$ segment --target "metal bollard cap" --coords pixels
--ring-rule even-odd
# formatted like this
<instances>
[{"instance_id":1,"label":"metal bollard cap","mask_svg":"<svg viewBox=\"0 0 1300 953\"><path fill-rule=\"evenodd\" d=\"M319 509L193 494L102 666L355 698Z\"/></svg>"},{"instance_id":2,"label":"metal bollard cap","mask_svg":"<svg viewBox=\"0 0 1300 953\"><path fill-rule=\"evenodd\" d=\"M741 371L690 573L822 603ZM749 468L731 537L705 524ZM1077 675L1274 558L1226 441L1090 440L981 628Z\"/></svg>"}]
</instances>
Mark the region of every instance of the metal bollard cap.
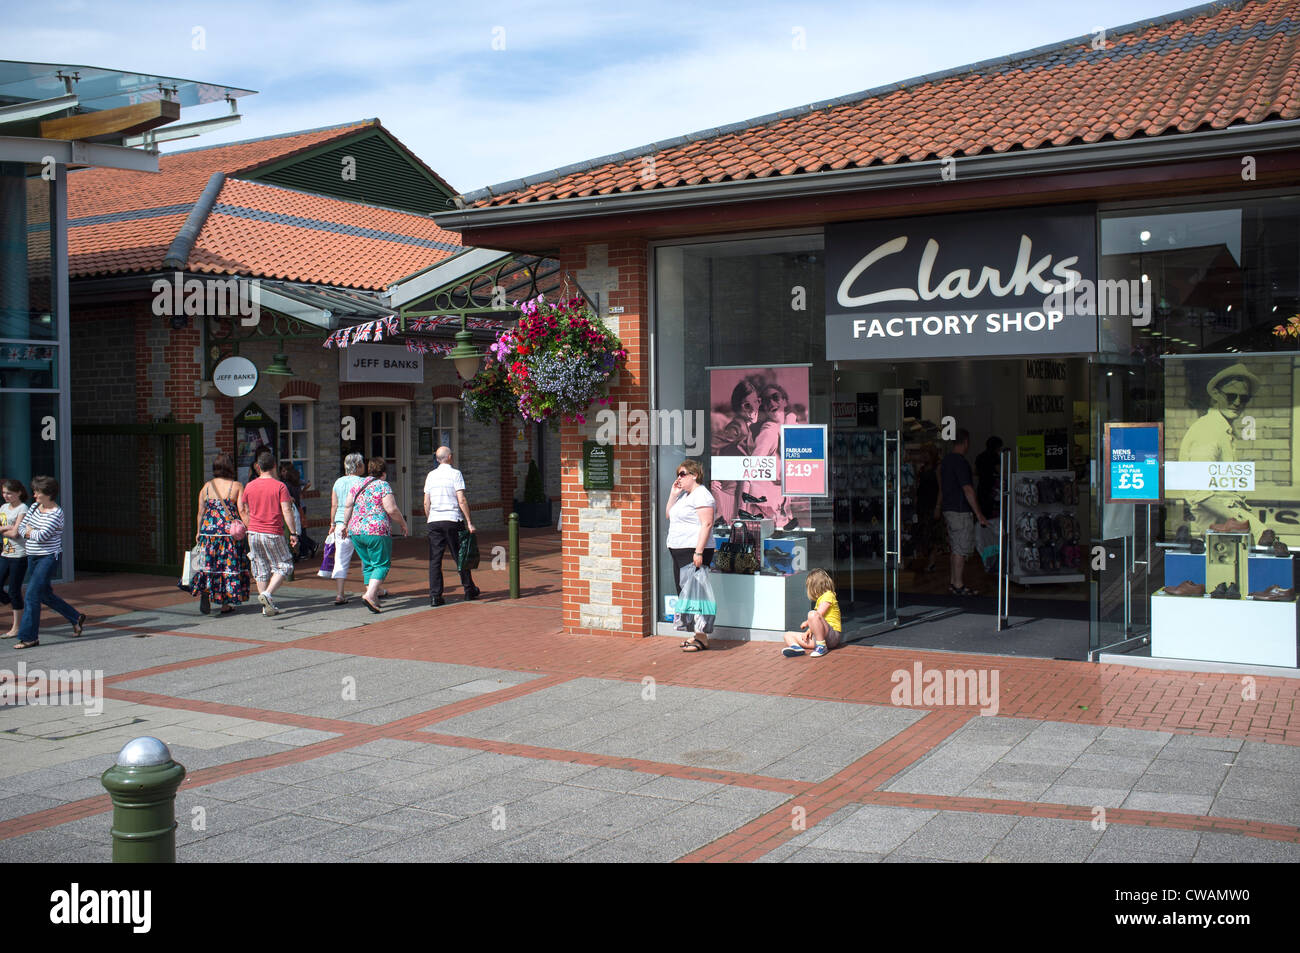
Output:
<instances>
[{"instance_id":1,"label":"metal bollard cap","mask_svg":"<svg viewBox=\"0 0 1300 953\"><path fill-rule=\"evenodd\" d=\"M134 739L122 747L115 762L119 766L150 766L163 765L172 761L171 753L167 745L157 738L147 736Z\"/></svg>"}]
</instances>

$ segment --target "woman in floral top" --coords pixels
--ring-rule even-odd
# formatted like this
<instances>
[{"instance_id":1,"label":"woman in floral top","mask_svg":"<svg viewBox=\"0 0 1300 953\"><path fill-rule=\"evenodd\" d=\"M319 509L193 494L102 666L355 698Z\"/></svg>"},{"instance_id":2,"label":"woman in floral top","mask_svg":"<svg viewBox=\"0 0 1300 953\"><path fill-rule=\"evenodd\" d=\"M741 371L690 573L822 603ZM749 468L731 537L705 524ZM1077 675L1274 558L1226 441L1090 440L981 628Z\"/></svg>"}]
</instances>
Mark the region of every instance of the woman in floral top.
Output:
<instances>
[{"instance_id":1,"label":"woman in floral top","mask_svg":"<svg viewBox=\"0 0 1300 953\"><path fill-rule=\"evenodd\" d=\"M386 463L382 457L373 457L368 463L368 478L353 492L345 510L342 529L338 532L341 538L350 538L357 554L361 557L363 568L363 580L368 587L362 598L370 612L381 612L378 602L378 592L381 583L390 570L392 542L391 535L391 522L395 521L402 529L404 535L409 535L409 529L395 501L391 486L386 481Z\"/></svg>"}]
</instances>

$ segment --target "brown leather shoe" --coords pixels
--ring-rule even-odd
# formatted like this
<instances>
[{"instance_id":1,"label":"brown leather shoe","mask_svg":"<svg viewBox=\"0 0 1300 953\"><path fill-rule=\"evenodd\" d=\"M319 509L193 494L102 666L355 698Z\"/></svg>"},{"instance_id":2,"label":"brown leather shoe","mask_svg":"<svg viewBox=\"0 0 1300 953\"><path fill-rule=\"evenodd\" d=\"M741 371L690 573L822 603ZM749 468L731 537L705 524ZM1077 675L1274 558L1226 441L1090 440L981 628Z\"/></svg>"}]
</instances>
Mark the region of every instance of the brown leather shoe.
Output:
<instances>
[{"instance_id":1,"label":"brown leather shoe","mask_svg":"<svg viewBox=\"0 0 1300 953\"><path fill-rule=\"evenodd\" d=\"M1249 522L1230 519L1221 523L1212 525L1208 528L1214 532L1239 533L1249 532L1250 526Z\"/></svg>"},{"instance_id":2,"label":"brown leather shoe","mask_svg":"<svg viewBox=\"0 0 1300 953\"><path fill-rule=\"evenodd\" d=\"M1272 552L1274 556L1286 558L1292 555L1287 545L1281 540L1277 538L1272 545Z\"/></svg>"},{"instance_id":3,"label":"brown leather shoe","mask_svg":"<svg viewBox=\"0 0 1300 953\"><path fill-rule=\"evenodd\" d=\"M1169 595L1180 596L1189 596L1200 597L1205 595L1206 590L1205 586L1188 580L1174 586L1165 586L1162 591Z\"/></svg>"},{"instance_id":4,"label":"brown leather shoe","mask_svg":"<svg viewBox=\"0 0 1300 953\"><path fill-rule=\"evenodd\" d=\"M1283 589L1279 586L1273 585L1264 590L1250 593L1250 598L1259 601L1291 602L1295 600L1296 596L1294 588Z\"/></svg>"},{"instance_id":5,"label":"brown leather shoe","mask_svg":"<svg viewBox=\"0 0 1300 953\"><path fill-rule=\"evenodd\" d=\"M1276 535L1274 529L1266 529L1257 540L1256 545L1260 547L1272 547L1276 540Z\"/></svg>"}]
</instances>

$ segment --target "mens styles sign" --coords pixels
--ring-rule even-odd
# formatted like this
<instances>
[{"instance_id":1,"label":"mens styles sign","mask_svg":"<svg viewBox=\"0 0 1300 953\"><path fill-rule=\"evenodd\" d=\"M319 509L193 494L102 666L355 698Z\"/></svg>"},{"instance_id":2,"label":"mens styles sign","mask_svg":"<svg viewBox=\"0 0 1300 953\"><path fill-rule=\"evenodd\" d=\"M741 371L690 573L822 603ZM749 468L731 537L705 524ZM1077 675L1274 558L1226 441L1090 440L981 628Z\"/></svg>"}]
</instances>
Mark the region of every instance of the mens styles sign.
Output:
<instances>
[{"instance_id":1,"label":"mens styles sign","mask_svg":"<svg viewBox=\"0 0 1300 953\"><path fill-rule=\"evenodd\" d=\"M826 226L826 356L828 360L999 356L1088 352L1097 350L1097 315L1052 305L1082 282L1095 280L1097 269L1095 214L1089 205L1028 210L985 212Z\"/></svg>"}]
</instances>

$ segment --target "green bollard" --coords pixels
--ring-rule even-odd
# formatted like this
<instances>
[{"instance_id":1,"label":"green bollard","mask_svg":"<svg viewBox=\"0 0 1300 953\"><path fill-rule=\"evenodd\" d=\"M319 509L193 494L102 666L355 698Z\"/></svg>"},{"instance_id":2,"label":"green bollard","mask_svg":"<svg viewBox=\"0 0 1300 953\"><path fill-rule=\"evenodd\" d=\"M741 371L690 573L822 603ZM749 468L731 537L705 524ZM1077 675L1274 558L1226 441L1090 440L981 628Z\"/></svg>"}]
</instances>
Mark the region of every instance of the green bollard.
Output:
<instances>
[{"instance_id":1,"label":"green bollard","mask_svg":"<svg viewBox=\"0 0 1300 953\"><path fill-rule=\"evenodd\" d=\"M518 536L518 514L512 512L508 518L508 553L510 582L510 599L516 599L520 598L519 589L519 559Z\"/></svg>"},{"instance_id":2,"label":"green bollard","mask_svg":"<svg viewBox=\"0 0 1300 953\"><path fill-rule=\"evenodd\" d=\"M113 839L112 862L117 863L175 863L175 795L186 774L184 766L174 762L166 744L156 738L142 737L128 742L120 751L115 765L106 770L101 777L101 783L110 794L114 807L112 834Z\"/></svg>"}]
</instances>

